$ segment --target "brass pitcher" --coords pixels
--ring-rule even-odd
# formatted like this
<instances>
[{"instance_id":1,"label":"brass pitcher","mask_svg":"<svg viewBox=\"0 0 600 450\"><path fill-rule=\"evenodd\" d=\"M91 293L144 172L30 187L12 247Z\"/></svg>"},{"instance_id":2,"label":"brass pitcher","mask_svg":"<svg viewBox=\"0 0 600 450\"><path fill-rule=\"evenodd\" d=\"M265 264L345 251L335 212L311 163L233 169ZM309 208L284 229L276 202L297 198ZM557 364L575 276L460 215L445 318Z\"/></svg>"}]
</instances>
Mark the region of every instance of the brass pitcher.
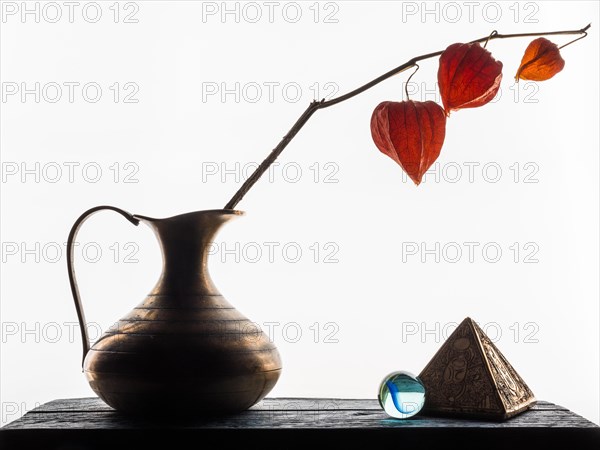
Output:
<instances>
[{"instance_id":1,"label":"brass pitcher","mask_svg":"<svg viewBox=\"0 0 600 450\"><path fill-rule=\"evenodd\" d=\"M206 210L160 219L131 214L113 206L99 206L86 211L74 224L69 235L67 245L69 279L81 329L83 344L83 370L92 389L106 403L119 411L146 414L215 414L243 411L259 401L275 386L281 372L281 361L276 347L262 331L239 312L220 294L210 278L207 266L209 245L222 224L244 213L236 210ZM153 230L160 244L163 257L163 268L160 280L144 300L107 332L90 348L85 318L75 276L73 262L74 243L79 228L88 217L101 210L114 210L135 225L142 221Z\"/></svg>"}]
</instances>

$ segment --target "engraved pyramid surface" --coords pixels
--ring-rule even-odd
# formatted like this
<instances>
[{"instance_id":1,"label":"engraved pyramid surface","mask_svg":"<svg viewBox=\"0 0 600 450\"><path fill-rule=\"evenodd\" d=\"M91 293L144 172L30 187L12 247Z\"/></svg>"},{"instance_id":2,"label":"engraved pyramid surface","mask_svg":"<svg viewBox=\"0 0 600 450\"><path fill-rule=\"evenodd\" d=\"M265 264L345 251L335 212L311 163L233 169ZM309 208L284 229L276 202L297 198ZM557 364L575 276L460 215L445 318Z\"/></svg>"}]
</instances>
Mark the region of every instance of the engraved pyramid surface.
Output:
<instances>
[{"instance_id":1,"label":"engraved pyramid surface","mask_svg":"<svg viewBox=\"0 0 600 450\"><path fill-rule=\"evenodd\" d=\"M535 403L534 395L519 375L478 325L471 318L466 318L445 342L419 376L426 388L426 400L423 412L445 414L475 416L503 419L517 414Z\"/></svg>"}]
</instances>

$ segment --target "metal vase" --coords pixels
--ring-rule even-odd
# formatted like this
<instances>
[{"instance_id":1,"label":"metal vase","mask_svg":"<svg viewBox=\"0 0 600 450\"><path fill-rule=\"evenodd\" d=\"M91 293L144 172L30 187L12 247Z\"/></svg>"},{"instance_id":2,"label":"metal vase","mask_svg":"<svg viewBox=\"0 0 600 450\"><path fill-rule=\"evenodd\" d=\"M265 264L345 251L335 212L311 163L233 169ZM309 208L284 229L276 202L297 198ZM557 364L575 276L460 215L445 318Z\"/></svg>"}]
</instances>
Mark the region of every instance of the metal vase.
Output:
<instances>
[{"instance_id":1,"label":"metal vase","mask_svg":"<svg viewBox=\"0 0 600 450\"><path fill-rule=\"evenodd\" d=\"M275 385L281 373L281 361L277 349L268 337L225 299L212 282L208 270L208 250L213 238L224 223L244 213L234 210L211 210L194 212L163 219L134 215L115 207L101 206L86 211L74 224L67 242L69 278L81 328L84 352L83 369L92 389L106 403L119 411L141 414L216 414L243 411L261 400ZM163 269L159 281L144 300L107 332L90 349L85 319L73 267L73 248L78 229L88 217L100 210L113 210L136 225L141 221L153 230L160 244L163 257Z\"/></svg>"}]
</instances>

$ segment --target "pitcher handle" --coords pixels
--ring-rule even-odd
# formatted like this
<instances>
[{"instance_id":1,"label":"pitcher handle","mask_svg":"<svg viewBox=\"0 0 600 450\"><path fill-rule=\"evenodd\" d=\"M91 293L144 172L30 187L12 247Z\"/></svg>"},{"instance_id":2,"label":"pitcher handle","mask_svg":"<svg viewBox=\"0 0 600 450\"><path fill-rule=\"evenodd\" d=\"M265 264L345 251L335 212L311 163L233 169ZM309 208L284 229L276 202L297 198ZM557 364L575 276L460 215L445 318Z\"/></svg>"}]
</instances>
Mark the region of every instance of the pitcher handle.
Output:
<instances>
[{"instance_id":1,"label":"pitcher handle","mask_svg":"<svg viewBox=\"0 0 600 450\"><path fill-rule=\"evenodd\" d=\"M98 206L85 211L76 221L70 231L67 242L67 266L71 291L73 296L80 326L83 346L82 368L86 356L90 349L89 339L84 312L78 287L76 280L73 262L74 256L74 243L79 229L84 222L91 216L97 212L103 210L111 210L120 214L133 224L137 226L140 222L133 215L119 208L111 206Z\"/></svg>"}]
</instances>

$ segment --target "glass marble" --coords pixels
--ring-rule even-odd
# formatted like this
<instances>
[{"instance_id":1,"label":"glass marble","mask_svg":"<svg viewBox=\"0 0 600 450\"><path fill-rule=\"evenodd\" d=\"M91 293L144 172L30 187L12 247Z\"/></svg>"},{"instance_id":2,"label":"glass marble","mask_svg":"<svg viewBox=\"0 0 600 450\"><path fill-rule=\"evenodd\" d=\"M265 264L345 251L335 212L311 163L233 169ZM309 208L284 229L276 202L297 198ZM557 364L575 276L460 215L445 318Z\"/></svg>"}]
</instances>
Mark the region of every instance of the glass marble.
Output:
<instances>
[{"instance_id":1,"label":"glass marble","mask_svg":"<svg viewBox=\"0 0 600 450\"><path fill-rule=\"evenodd\" d=\"M425 400L425 388L422 382L415 376L409 372L403 371L398 371L390 374L384 378L380 385L378 398L381 406L388 415L394 418L401 419L410 418L419 412L423 407Z\"/></svg>"}]
</instances>

